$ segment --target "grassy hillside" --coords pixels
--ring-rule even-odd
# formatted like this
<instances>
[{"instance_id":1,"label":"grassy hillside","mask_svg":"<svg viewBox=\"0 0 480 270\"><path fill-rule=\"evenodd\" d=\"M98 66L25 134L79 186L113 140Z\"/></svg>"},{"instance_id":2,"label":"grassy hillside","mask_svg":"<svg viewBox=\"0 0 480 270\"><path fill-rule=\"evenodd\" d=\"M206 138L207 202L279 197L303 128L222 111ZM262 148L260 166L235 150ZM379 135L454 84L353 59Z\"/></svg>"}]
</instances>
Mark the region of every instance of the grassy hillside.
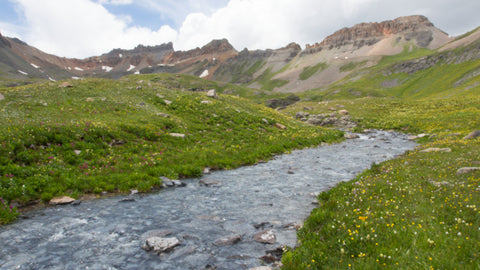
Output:
<instances>
[{"instance_id":1,"label":"grassy hillside","mask_svg":"<svg viewBox=\"0 0 480 270\"><path fill-rule=\"evenodd\" d=\"M320 207L313 211L298 234L300 247L285 253L283 259L284 269L479 269L480 229L480 173L476 171L458 175L457 170L464 167L478 167L480 163L480 139L466 140L461 138L480 127L480 97L477 93L463 96L438 99L418 99L366 98L351 100L339 100L321 104L312 102L297 104L286 112L292 114L306 106L313 107L312 113L327 112L329 107L344 106L359 123L359 128L392 129L415 134L424 133L428 135L418 140L421 144L418 149L409 152L397 159L375 165L347 183L343 183L319 196ZM421 152L430 148L445 149L438 152Z\"/></svg>"},{"instance_id":2,"label":"grassy hillside","mask_svg":"<svg viewBox=\"0 0 480 270\"><path fill-rule=\"evenodd\" d=\"M371 96L376 97L398 97L410 99L461 96L477 92L480 84L480 40L465 47L450 51L440 53L424 49L415 49L411 52L407 47L402 54L383 57L378 65L355 72L344 79L326 88L310 90L304 96L314 100L325 100L348 99Z\"/></svg>"},{"instance_id":3,"label":"grassy hillside","mask_svg":"<svg viewBox=\"0 0 480 270\"><path fill-rule=\"evenodd\" d=\"M221 94L216 99L207 97L205 92L182 91L170 86L171 84L194 83L198 87L204 87L187 76L173 75L144 75L128 77L120 80L92 79L70 82L73 87L60 88L58 83L50 82L0 90L5 99L0 101L0 197L7 202L26 203L40 199L46 202L55 196L64 194L78 197L85 193L124 192L134 189L144 192L161 185L160 176L179 178L200 176L204 168L227 169L254 163L290 149L319 144L324 141L332 142L341 139L341 132L307 126L277 112L239 97ZM239 88L239 95L250 95ZM218 87L219 92L226 90Z\"/></svg>"}]
</instances>

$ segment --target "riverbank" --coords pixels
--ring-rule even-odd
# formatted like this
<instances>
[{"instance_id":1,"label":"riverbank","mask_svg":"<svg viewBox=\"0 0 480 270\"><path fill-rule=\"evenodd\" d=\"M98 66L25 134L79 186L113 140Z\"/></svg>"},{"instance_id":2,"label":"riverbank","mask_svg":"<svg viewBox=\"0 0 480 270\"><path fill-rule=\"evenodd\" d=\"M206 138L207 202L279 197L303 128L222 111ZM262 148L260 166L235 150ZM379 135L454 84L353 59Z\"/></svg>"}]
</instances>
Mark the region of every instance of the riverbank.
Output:
<instances>
[{"instance_id":1,"label":"riverbank","mask_svg":"<svg viewBox=\"0 0 480 270\"><path fill-rule=\"evenodd\" d=\"M209 175L184 181L187 186L160 190L154 193L114 197L91 201L85 201L78 205L67 205L29 212L27 216L0 228L0 241L2 245L0 256L0 268L39 269L70 268L165 269L206 269L210 268L223 269L247 269L278 260L283 246L293 246L297 243L296 230L314 207L315 195L353 177L375 163L390 159L415 147L415 143L407 140L404 134L371 131L372 133L339 143L293 151L289 154L276 156L268 162L231 170L216 171ZM142 250L145 240L154 234L177 239L181 245L159 255L154 252ZM265 231L274 236L274 241L266 243L257 242L254 236ZM202 183L216 183L211 186Z\"/></svg>"},{"instance_id":2,"label":"riverbank","mask_svg":"<svg viewBox=\"0 0 480 270\"><path fill-rule=\"evenodd\" d=\"M373 166L349 182L342 184L319 196L320 206L312 212L299 234L299 247L286 253L283 258L284 269L459 269L479 269L480 231L480 172L476 171L480 165L480 142L478 138L464 139L470 132L480 127L480 101L478 97L408 101L391 99L371 99L331 102L328 106L344 105L361 123L359 127L394 129L423 134L415 139L422 145L397 159ZM315 107L321 112L323 108ZM466 167L474 169L461 169Z\"/></svg>"}]
</instances>

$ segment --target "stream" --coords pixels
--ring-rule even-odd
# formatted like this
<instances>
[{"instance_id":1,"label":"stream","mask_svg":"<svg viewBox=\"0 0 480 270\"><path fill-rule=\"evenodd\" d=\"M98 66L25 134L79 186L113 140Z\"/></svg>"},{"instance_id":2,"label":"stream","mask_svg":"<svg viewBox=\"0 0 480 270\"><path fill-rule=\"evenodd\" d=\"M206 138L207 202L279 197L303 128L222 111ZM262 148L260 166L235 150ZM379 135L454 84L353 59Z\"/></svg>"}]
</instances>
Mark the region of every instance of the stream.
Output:
<instances>
[{"instance_id":1,"label":"stream","mask_svg":"<svg viewBox=\"0 0 480 270\"><path fill-rule=\"evenodd\" d=\"M66 205L31 211L12 224L0 228L0 269L231 269L247 269L265 264L259 259L269 251L279 247L296 245L296 234L295 225L301 224L315 206L312 202L316 200L313 194L332 188L339 182L351 180L357 174L370 167L372 163L385 161L414 148L417 144L408 140L405 134L378 131L360 135L360 138L348 140L343 143L294 151L289 154L277 156L268 162L227 171L217 171L197 179L184 180L186 187L166 188L154 193L112 197L83 202L79 205ZM151 251L141 249L148 234L159 230L180 240L180 245L169 252L158 255ZM276 236L276 244L265 244L254 241L253 237L257 232L266 229L272 230ZM241 240L233 245L218 246L214 244L216 240L235 235L241 236ZM201 179L215 179L222 183L217 186L206 186L199 184Z\"/></svg>"}]
</instances>

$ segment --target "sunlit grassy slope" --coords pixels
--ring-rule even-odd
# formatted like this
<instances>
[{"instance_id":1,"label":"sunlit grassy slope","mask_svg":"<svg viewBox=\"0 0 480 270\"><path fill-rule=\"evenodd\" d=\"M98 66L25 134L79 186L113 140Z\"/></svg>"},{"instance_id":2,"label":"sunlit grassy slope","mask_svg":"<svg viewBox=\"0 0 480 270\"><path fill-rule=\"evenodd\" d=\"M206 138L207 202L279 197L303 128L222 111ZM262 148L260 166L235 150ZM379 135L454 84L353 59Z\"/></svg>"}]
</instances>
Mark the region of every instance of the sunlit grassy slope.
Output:
<instances>
[{"instance_id":1,"label":"sunlit grassy slope","mask_svg":"<svg viewBox=\"0 0 480 270\"><path fill-rule=\"evenodd\" d=\"M179 178L200 176L204 168L227 169L250 164L288 150L318 144L324 141L332 142L341 139L341 132L314 127L303 124L275 111L236 95L247 97L255 95L261 99L262 93L235 86L200 80L190 76L157 74L126 77L120 80L94 79L70 81L73 87L59 88L60 82L48 82L0 90L5 99L0 101L0 197L9 202L16 201L22 203L41 199L46 201L55 196L64 194L78 197L85 193L124 192L134 189L146 191L161 184L160 176ZM218 98L208 98L205 91L214 88L219 93L228 90L232 95L219 94Z\"/></svg>"},{"instance_id":2,"label":"sunlit grassy slope","mask_svg":"<svg viewBox=\"0 0 480 270\"><path fill-rule=\"evenodd\" d=\"M283 257L284 269L479 269L480 231L480 172L474 171L464 174L456 173L462 167L480 167L480 139L465 140L464 136L480 128L480 77L478 72L480 64L478 60L448 63L446 58L436 65L412 74L390 72L392 65L385 65L385 70L371 70L368 77L343 82L326 91L313 91L303 97L314 101L305 101L289 107L285 113L292 116L310 106L309 114L328 113L330 108L345 107L358 124L357 130L368 128L391 129L414 134L427 134L418 140L420 146L397 159L374 165L351 181L343 183L319 196L320 206L312 212L299 233L299 247L286 252ZM381 82L396 79L404 83L387 89L381 86ZM360 91L362 95L351 95ZM331 100L325 103L318 100Z\"/></svg>"},{"instance_id":3,"label":"sunlit grassy slope","mask_svg":"<svg viewBox=\"0 0 480 270\"><path fill-rule=\"evenodd\" d=\"M350 99L361 97L396 97L409 99L430 98L444 98L467 95L476 92L480 83L480 60L478 56L479 52L480 40L468 46L451 51L440 53L424 49L415 49L411 52L406 48L403 53L396 55L383 57L379 64L371 68L366 68L355 72L339 82L325 88L311 90L304 94L305 98L318 101L323 100Z\"/></svg>"}]
</instances>

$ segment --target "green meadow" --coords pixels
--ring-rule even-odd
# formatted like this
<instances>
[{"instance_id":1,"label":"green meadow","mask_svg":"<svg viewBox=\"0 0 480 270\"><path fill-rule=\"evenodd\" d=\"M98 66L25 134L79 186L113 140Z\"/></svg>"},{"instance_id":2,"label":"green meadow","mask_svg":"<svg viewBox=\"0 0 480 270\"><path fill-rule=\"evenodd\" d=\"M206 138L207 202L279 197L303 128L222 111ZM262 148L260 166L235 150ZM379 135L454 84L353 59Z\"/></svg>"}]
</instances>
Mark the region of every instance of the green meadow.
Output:
<instances>
[{"instance_id":1,"label":"green meadow","mask_svg":"<svg viewBox=\"0 0 480 270\"><path fill-rule=\"evenodd\" d=\"M70 82L72 87L59 87L60 83L45 82L0 90L5 99L0 102L0 184L0 222L5 223L12 221L16 215L16 211L8 206L13 203L20 205L49 201L53 197L63 195L79 198L84 194L125 193L133 189L144 193L161 186L161 176L178 179L201 176L205 167L214 170L230 169L268 159L276 154L325 142L336 142L342 138L342 132L305 125L262 105L237 96L221 94L227 86L195 79L191 76L159 75L130 76L116 81L104 79L90 79ZM238 95L249 96L245 89L230 85L229 89ZM213 89L220 93L216 98L209 98L203 90ZM185 87L195 88L195 91L186 91Z\"/></svg>"}]
</instances>

